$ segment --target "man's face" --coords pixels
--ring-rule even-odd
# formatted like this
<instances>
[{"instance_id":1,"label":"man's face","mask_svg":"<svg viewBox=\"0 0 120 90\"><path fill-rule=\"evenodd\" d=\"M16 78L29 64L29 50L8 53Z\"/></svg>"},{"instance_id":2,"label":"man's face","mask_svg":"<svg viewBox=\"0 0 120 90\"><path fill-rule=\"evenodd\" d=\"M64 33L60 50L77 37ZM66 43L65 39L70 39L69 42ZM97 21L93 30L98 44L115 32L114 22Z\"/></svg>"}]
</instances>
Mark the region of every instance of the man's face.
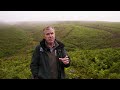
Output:
<instances>
[{"instance_id":1,"label":"man's face","mask_svg":"<svg viewBox=\"0 0 120 90\"><path fill-rule=\"evenodd\" d=\"M54 43L55 37L55 32L52 28L48 30L45 30L44 33L44 39L45 39L47 43Z\"/></svg>"}]
</instances>

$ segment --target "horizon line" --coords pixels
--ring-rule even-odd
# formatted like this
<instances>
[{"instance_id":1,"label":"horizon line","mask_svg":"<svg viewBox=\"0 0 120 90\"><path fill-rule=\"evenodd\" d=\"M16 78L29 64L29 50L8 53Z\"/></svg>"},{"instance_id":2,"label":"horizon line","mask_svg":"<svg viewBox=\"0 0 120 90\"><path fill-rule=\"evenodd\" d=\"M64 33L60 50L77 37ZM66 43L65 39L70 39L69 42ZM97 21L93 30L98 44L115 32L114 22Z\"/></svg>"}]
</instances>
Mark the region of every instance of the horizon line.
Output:
<instances>
[{"instance_id":1,"label":"horizon line","mask_svg":"<svg viewBox=\"0 0 120 90\"><path fill-rule=\"evenodd\" d=\"M23 21L18 20L20 21L0 21L0 23L13 23L26 22L59 22L63 21L61 22L70 21L81 21L84 22L82 21L91 22L120 22L120 21L113 21L101 20L24 20L26 21L22 20Z\"/></svg>"}]
</instances>

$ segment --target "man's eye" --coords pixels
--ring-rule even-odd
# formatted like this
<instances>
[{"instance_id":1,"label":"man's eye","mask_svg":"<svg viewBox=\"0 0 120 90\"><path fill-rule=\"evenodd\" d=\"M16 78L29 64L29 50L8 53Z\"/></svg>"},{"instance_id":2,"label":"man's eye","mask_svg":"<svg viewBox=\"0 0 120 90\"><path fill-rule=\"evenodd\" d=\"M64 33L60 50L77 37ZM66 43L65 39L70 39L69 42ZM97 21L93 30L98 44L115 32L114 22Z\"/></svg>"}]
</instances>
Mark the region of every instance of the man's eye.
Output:
<instances>
[{"instance_id":1,"label":"man's eye","mask_svg":"<svg viewBox=\"0 0 120 90\"><path fill-rule=\"evenodd\" d=\"M45 34L48 35L49 35L49 33Z\"/></svg>"}]
</instances>

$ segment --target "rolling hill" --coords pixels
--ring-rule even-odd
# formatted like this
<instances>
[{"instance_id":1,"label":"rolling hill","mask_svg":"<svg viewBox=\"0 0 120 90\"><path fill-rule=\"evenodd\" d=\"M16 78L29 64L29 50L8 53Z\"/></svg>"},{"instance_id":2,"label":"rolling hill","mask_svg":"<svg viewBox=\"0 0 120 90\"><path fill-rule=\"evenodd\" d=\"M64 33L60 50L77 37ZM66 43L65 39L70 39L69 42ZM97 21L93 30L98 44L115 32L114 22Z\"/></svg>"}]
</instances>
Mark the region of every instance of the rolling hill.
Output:
<instances>
[{"instance_id":1,"label":"rolling hill","mask_svg":"<svg viewBox=\"0 0 120 90\"><path fill-rule=\"evenodd\" d=\"M90 22L84 21L60 21L58 22L49 22L45 23L39 22L19 22L13 25L1 25L0 28L0 78L19 78L17 79L26 78L31 78L31 74L29 66L31 59L32 54L35 47L39 42L42 38L42 29L46 26L52 25L56 30L56 38L64 43L67 51L71 58L71 65L70 67L65 69L66 71L67 78L72 79L99 79L104 78L102 79L120 78L120 66L119 68L120 62L120 23L112 22L98 22L88 21Z\"/></svg>"}]
</instances>

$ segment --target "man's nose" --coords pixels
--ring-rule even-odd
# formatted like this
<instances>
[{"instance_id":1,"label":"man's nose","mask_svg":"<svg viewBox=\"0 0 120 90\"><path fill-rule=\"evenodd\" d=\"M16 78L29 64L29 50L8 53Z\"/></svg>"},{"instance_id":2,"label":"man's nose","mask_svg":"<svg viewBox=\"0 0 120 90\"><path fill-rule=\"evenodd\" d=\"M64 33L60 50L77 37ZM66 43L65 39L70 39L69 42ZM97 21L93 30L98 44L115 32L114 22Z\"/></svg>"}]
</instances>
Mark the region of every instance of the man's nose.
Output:
<instances>
[{"instance_id":1,"label":"man's nose","mask_svg":"<svg viewBox=\"0 0 120 90\"><path fill-rule=\"evenodd\" d=\"M48 35L51 37L52 37L52 34Z\"/></svg>"}]
</instances>

